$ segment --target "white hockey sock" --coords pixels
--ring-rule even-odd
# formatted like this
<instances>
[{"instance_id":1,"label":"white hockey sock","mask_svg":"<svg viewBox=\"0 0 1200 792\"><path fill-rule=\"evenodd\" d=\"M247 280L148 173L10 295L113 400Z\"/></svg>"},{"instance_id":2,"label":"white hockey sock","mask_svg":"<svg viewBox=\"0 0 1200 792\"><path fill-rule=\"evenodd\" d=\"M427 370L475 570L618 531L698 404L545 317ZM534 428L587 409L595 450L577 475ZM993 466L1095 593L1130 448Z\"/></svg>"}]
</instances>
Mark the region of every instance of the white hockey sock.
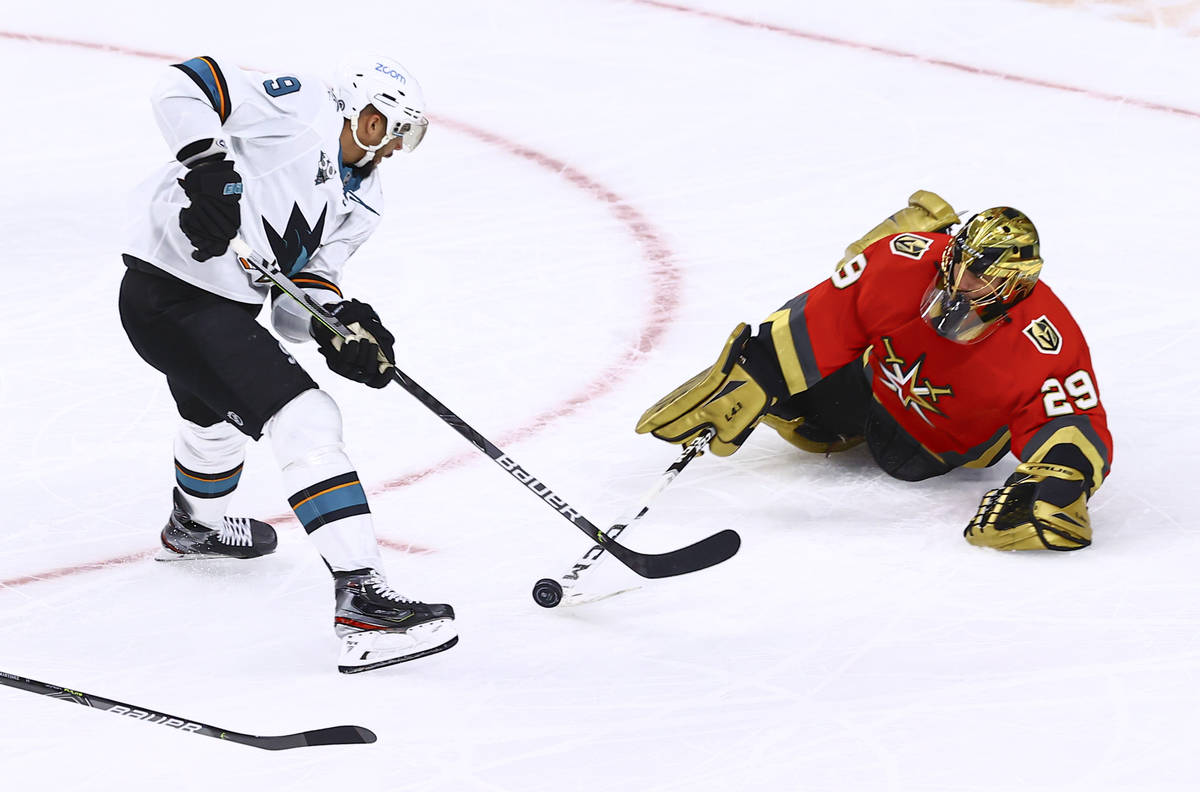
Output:
<instances>
[{"instance_id":1,"label":"white hockey sock","mask_svg":"<svg viewBox=\"0 0 1200 792\"><path fill-rule=\"evenodd\" d=\"M343 450L341 416L336 404L324 391L307 390L287 404L267 423L266 430L282 472L292 508L322 556L335 572L366 568L382 570L382 563L365 493L349 459Z\"/></svg>"},{"instance_id":2,"label":"white hockey sock","mask_svg":"<svg viewBox=\"0 0 1200 792\"><path fill-rule=\"evenodd\" d=\"M177 433L174 446L176 482L193 520L213 528L220 526L232 495L238 485L243 466L245 445L249 438L225 421L205 428L184 419Z\"/></svg>"}]
</instances>

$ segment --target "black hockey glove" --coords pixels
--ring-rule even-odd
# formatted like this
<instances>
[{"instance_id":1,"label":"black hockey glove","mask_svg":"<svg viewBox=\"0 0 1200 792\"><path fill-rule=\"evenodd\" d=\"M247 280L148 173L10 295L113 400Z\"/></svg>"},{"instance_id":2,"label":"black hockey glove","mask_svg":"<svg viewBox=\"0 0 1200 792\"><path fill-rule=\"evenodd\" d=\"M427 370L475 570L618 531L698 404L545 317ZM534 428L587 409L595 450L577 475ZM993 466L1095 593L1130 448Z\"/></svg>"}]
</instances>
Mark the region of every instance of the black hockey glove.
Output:
<instances>
[{"instance_id":1,"label":"black hockey glove","mask_svg":"<svg viewBox=\"0 0 1200 792\"><path fill-rule=\"evenodd\" d=\"M374 309L368 304L353 299L324 306L354 335L345 341L314 318L311 323L311 333L330 369L339 375L374 388L382 388L391 381L394 337L382 324Z\"/></svg>"},{"instance_id":2,"label":"black hockey glove","mask_svg":"<svg viewBox=\"0 0 1200 792\"><path fill-rule=\"evenodd\" d=\"M192 167L180 183L191 204L181 210L179 216L180 227L196 250L191 255L196 261L203 261L224 254L240 226L240 202L243 187L241 178L230 159L204 160Z\"/></svg>"}]
</instances>

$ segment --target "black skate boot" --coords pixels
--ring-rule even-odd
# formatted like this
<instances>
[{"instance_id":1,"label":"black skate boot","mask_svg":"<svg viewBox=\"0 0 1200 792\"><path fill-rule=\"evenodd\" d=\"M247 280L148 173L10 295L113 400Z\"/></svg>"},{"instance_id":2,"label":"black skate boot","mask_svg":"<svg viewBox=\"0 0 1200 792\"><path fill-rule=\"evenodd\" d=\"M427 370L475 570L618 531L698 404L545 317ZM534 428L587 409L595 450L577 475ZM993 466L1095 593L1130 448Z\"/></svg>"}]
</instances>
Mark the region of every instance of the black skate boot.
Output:
<instances>
[{"instance_id":1,"label":"black skate boot","mask_svg":"<svg viewBox=\"0 0 1200 792\"><path fill-rule=\"evenodd\" d=\"M453 607L445 604L429 604L405 598L391 588L380 573L370 569L335 573L335 632L344 641L339 663L341 673L356 673L415 659L449 649L458 642Z\"/></svg>"},{"instance_id":2,"label":"black skate boot","mask_svg":"<svg viewBox=\"0 0 1200 792\"><path fill-rule=\"evenodd\" d=\"M180 491L176 488L173 495L174 507L166 525L160 535L162 549L156 556L156 560L165 561L228 558L246 559L259 557L275 552L277 544L277 536L273 527L266 523L248 518L223 517L221 528L213 529L192 520Z\"/></svg>"}]
</instances>

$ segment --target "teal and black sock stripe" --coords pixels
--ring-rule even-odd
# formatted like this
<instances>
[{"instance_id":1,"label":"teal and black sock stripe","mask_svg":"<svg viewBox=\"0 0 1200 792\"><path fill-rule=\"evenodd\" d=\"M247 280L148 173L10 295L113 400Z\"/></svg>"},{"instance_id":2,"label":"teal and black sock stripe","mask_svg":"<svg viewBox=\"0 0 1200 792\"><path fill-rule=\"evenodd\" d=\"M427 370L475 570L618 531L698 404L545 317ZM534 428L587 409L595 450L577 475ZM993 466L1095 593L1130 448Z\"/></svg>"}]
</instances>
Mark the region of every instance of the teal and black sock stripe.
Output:
<instances>
[{"instance_id":1,"label":"teal and black sock stripe","mask_svg":"<svg viewBox=\"0 0 1200 792\"><path fill-rule=\"evenodd\" d=\"M295 493L288 501L307 533L311 533L326 524L352 516L370 513L365 494L356 472L351 472L325 480Z\"/></svg>"},{"instance_id":2,"label":"teal and black sock stripe","mask_svg":"<svg viewBox=\"0 0 1200 792\"><path fill-rule=\"evenodd\" d=\"M204 473L193 471L185 467L176 459L175 463L177 484L182 491L188 495L199 498L216 498L231 494L237 488L243 466L241 464L230 470L217 473Z\"/></svg>"},{"instance_id":3,"label":"teal and black sock stripe","mask_svg":"<svg viewBox=\"0 0 1200 792\"><path fill-rule=\"evenodd\" d=\"M172 66L179 69L189 76L203 90L223 124L226 121L231 111L228 85L222 72L214 59L209 56L201 56Z\"/></svg>"}]
</instances>

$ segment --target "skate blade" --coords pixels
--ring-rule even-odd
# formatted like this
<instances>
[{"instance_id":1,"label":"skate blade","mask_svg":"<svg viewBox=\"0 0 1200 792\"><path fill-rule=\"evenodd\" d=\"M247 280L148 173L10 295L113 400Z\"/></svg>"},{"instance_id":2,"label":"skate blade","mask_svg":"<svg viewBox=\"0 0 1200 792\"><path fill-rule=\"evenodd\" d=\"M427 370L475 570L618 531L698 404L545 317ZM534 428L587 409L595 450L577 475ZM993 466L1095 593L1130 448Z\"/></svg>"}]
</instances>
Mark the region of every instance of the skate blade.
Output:
<instances>
[{"instance_id":1,"label":"skate blade","mask_svg":"<svg viewBox=\"0 0 1200 792\"><path fill-rule=\"evenodd\" d=\"M359 673L417 659L450 649L459 641L452 619L439 619L413 627L404 632L384 631L367 631L349 634L343 638L343 647L339 660L338 670L345 674Z\"/></svg>"},{"instance_id":2,"label":"skate blade","mask_svg":"<svg viewBox=\"0 0 1200 792\"><path fill-rule=\"evenodd\" d=\"M154 556L154 560L166 562L181 561L222 560L230 560L241 561L252 560L263 556L257 556L250 558L242 558L222 554L210 553L191 553L181 554L164 547L159 550Z\"/></svg>"},{"instance_id":3,"label":"skate blade","mask_svg":"<svg viewBox=\"0 0 1200 792\"><path fill-rule=\"evenodd\" d=\"M213 554L203 554L199 553L187 554L181 554L164 547L159 550L154 556L154 560L164 562L181 561L204 560L219 558L225 558L225 556L217 556Z\"/></svg>"}]
</instances>

